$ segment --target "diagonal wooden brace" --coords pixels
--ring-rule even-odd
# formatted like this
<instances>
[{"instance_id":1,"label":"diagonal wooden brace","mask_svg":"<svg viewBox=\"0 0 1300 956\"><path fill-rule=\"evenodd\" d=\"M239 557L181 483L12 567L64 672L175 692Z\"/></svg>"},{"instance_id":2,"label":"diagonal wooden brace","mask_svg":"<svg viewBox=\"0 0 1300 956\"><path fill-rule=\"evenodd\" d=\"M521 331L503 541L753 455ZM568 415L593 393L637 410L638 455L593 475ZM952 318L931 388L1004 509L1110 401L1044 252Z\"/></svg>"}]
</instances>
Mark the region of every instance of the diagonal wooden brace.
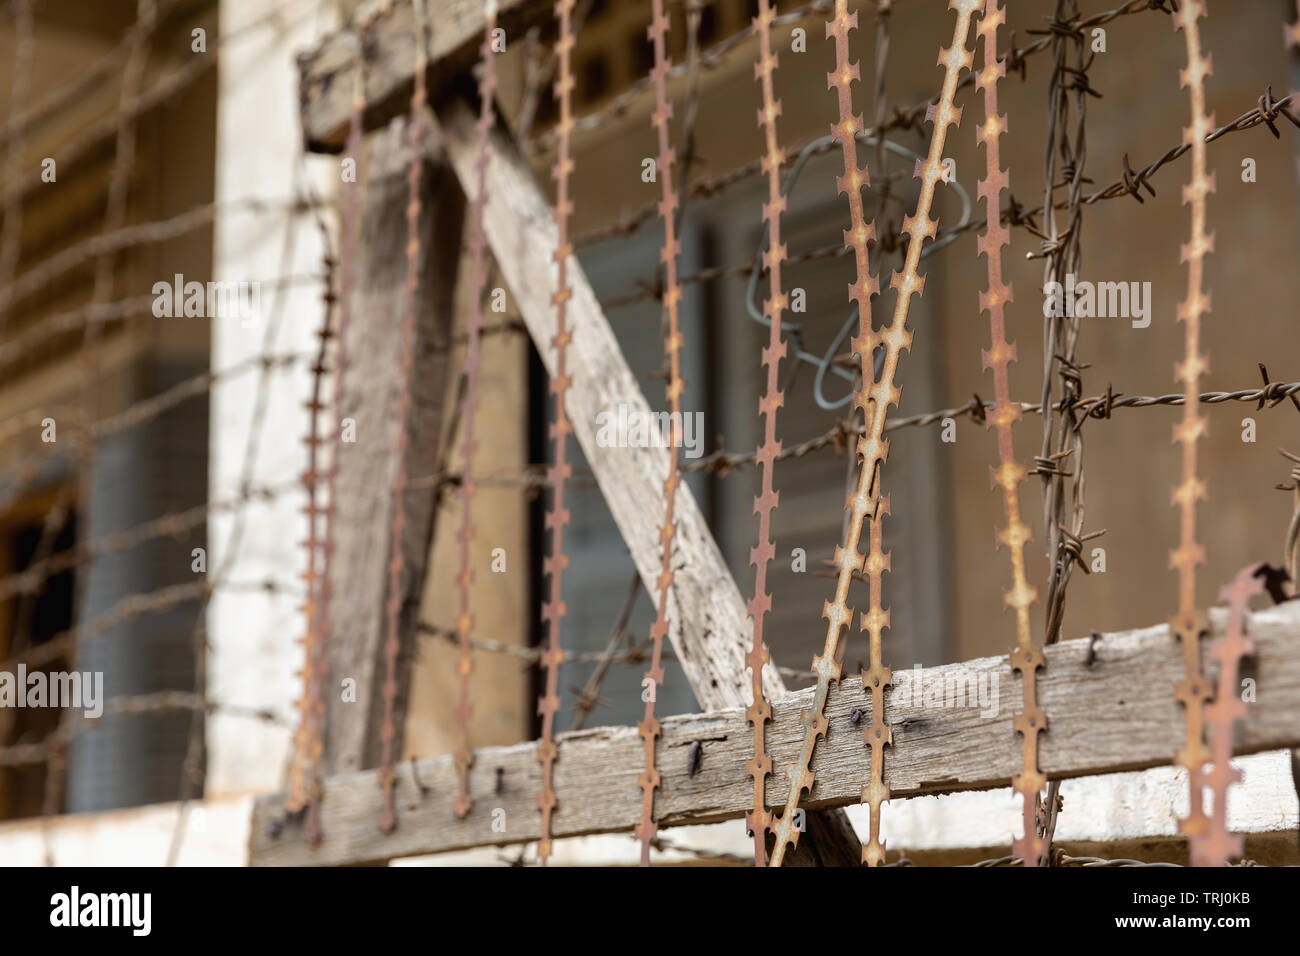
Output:
<instances>
[{"instance_id":1,"label":"diagonal wooden brace","mask_svg":"<svg viewBox=\"0 0 1300 956\"><path fill-rule=\"evenodd\" d=\"M597 443L597 415L627 406L630 416L651 411L576 257L570 257L568 268L573 295L568 312L572 340L568 350L568 372L572 379L567 406L577 438L647 589L653 591L660 568L660 525L665 508L663 485L669 466L668 448L606 448ZM709 710L748 705L749 689L745 661L751 627L745 604L703 516L687 487L677 491L676 576L670 599L670 639L700 706ZM499 128L493 134L486 176L487 194L484 222L489 244L547 370L554 368L555 315L552 304L557 236L551 210L522 155L507 132ZM464 101L453 101L437 109L438 129L450 163L471 197L477 184L475 117ZM845 852L857 858L857 842L847 821L809 821L809 860L839 860ZM769 661L763 673L763 690L770 700L785 695L784 684Z\"/></svg>"}]
</instances>

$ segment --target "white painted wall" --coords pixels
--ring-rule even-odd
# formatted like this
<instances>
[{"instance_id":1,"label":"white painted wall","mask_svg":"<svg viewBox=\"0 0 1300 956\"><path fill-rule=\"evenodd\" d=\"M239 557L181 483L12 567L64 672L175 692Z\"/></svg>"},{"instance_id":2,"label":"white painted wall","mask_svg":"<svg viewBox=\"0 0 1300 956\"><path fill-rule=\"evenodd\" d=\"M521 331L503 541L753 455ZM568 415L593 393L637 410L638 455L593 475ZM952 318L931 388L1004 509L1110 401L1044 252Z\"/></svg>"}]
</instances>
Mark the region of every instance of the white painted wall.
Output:
<instances>
[{"instance_id":1,"label":"white painted wall","mask_svg":"<svg viewBox=\"0 0 1300 956\"><path fill-rule=\"evenodd\" d=\"M286 722L278 726L247 717L216 713L208 722L209 795L280 788L294 716L291 705L299 690L302 583L305 495L297 488L290 494L245 508L245 527L227 578L238 581L274 579L290 593L218 593L209 609L210 653L207 690L219 702L246 707L272 707ZM255 198L286 203L294 197L296 170L307 169L317 194L328 198L336 161L302 158L294 55L332 26L327 4L306 0L270 5L262 0L222 0L220 13L222 35L232 34L279 6L282 15L223 48L219 65L218 143L216 199L219 203ZM220 280L265 280L278 276L322 273L321 241L312 215L256 214L234 210L217 218L215 233L215 279ZM314 354L322 311L320 283L299 283L286 288L262 288L262 317L250 328L235 320L213 320L212 367L219 370L262 352L271 325L270 352ZM264 430L255 448L252 485L283 484L303 474L306 466L306 409L311 383L307 362L288 372L272 372ZM238 496L257 391L256 374L217 386L212 392L210 493L215 501ZM209 520L209 574L223 567L235 518L220 513ZM286 228L293 228L292 255L284 258Z\"/></svg>"}]
</instances>

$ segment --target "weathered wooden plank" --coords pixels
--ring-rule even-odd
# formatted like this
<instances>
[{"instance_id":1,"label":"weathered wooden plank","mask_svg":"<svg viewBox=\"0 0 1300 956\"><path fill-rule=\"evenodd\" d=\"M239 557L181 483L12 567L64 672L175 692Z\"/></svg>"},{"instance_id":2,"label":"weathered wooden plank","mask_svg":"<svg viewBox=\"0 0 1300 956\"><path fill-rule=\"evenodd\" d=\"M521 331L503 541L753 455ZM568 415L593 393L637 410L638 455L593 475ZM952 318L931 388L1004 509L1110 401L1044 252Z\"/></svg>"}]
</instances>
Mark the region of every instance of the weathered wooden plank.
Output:
<instances>
[{"instance_id":1,"label":"weathered wooden plank","mask_svg":"<svg viewBox=\"0 0 1300 956\"><path fill-rule=\"evenodd\" d=\"M330 613L332 624L328 655L331 692L326 694L325 769L334 774L378 765L386 669L384 652L393 508L402 507L405 513L401 545L404 565L394 728L396 753L401 752L419 607L425 580L435 520L433 488L409 489L401 503L390 500L398 462L396 401L402 386L400 345L405 303L409 146L404 118L371 136L353 316L346 337L349 360L340 419L354 421L355 441L341 444ZM409 477L434 473L443 417L464 198L455 176L443 162L426 162L421 183L421 254L410 392L411 406L407 417L404 467ZM338 689L343 678L356 680L356 702L345 701Z\"/></svg>"},{"instance_id":2,"label":"weathered wooden plank","mask_svg":"<svg viewBox=\"0 0 1300 956\"><path fill-rule=\"evenodd\" d=\"M357 55L355 33L340 30L325 37L317 48L299 56L300 84L306 145L310 151L334 152L343 148L350 113ZM388 0L364 6L355 22L370 14L373 34L372 50L378 51L366 65L364 122L367 130L379 127L407 108L413 84L415 31L410 0ZM484 0L439 0L428 4L431 29L429 86L435 97L440 86L473 66L484 25ZM498 0L497 25L506 31L507 42L552 17L552 0Z\"/></svg>"},{"instance_id":3,"label":"weathered wooden plank","mask_svg":"<svg viewBox=\"0 0 1300 956\"><path fill-rule=\"evenodd\" d=\"M526 842L539 836L535 803L539 782L533 744L479 750L471 781L476 811L461 821L450 811L456 776L449 757L423 761L398 773L399 827L386 838L375 828L380 794L373 772L327 780L322 810L323 842L313 851L291 827L272 837L272 823L280 818L281 796L261 797L255 807L249 859L255 864L346 864L484 845ZM1039 698L1050 722L1042 741L1040 764L1049 778L1057 779L1168 765L1183 737L1182 712L1167 689L1182 675L1181 651L1165 625L1103 636L1090 666L1087 639L1048 647ZM903 687L894 688L887 698L895 742L884 775L895 797L1005 786L1020 768L1021 755L1011 724L1019 703L1019 686L1004 656L923 670L923 686L983 681L991 691L996 677L996 712L983 717L978 708L936 707L902 700ZM744 763L749 757L749 732L740 709L664 719L658 821L667 826L743 817L750 799ZM640 815L636 777L643 764L635 728L603 728L559 736L555 784L559 801L553 829L556 837L632 830ZM1249 627L1257 646L1256 659L1244 675L1257 681L1257 698L1238 727L1235 752L1239 755L1300 744L1300 601L1251 615ZM826 708L830 730L814 759L818 784L805 804L809 809L856 804L868 768L859 728L870 723L870 700L855 677L833 689ZM769 805L783 804L789 780L780 771L796 758L801 741L800 714L812 695L803 690L775 702L768 740L777 772L768 786ZM687 750L697 740L704 745L701 766L693 778L687 772ZM504 831L492 830L495 809L504 810ZM1223 613L1211 612L1216 638L1222 634ZM861 723L851 722L854 708L865 711Z\"/></svg>"}]
</instances>

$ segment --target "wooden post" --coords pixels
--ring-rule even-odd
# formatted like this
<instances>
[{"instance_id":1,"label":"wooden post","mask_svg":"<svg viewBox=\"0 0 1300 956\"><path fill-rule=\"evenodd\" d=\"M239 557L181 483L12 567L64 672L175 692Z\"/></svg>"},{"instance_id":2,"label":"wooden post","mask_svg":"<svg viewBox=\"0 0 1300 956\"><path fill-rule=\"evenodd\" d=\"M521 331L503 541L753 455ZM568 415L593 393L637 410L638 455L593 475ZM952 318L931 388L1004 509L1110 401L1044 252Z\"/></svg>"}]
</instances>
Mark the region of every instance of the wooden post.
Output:
<instances>
[{"instance_id":1,"label":"wooden post","mask_svg":"<svg viewBox=\"0 0 1300 956\"><path fill-rule=\"evenodd\" d=\"M393 507L404 507L401 639L394 720L396 753L401 753L417 619L434 529L436 488L410 488L402 502L391 502L390 491L397 466L404 466L409 477L434 474L444 414L455 287L465 200L455 176L442 161L426 162L421 184L421 260L416 302L417 323L405 462L396 457L398 419L393 410L401 387L400 326L404 311L407 174L410 158L404 117L369 138L366 182L342 187L366 189L352 323L348 335L349 374L336 428L355 428L355 443L341 443L336 548L332 560L331 636L328 649L329 681L326 690L325 773L346 773L378 764L383 707L385 616ZM342 680L355 680L356 702L344 701Z\"/></svg>"}]
</instances>

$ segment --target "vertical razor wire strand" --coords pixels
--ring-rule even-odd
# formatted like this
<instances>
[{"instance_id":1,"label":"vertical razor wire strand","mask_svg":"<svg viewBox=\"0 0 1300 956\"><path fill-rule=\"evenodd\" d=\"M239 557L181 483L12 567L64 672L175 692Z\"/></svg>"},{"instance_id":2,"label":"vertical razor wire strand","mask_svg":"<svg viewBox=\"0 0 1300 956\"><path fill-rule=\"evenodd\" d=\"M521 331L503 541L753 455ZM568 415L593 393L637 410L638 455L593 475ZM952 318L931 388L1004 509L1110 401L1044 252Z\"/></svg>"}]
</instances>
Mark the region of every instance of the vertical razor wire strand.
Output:
<instances>
[{"instance_id":1,"label":"vertical razor wire strand","mask_svg":"<svg viewBox=\"0 0 1300 956\"><path fill-rule=\"evenodd\" d=\"M541 837L538 844L539 864L546 866L552 851L552 819L557 802L553 782L553 770L557 752L554 736L555 718L559 710L558 677L564 654L561 645L561 628L568 609L563 597L563 574L569 563L564 547L564 531L571 517L565 501L565 485L573 470L567 460L568 437L572 430L566 405L571 380L567 373L567 348L572 338L567 323L567 303L573 295L568 283L568 261L574 252L568 237L568 224L573 205L570 195L571 160L571 138L574 122L570 103L574 82L570 59L575 44L573 17L576 0L556 0L554 11L559 26L556 45L557 71L553 94L559 108L557 157L553 172L557 192L555 215L557 228L556 285L551 301L556 311L556 332L552 342L555 352L554 372L550 384L555 410L550 432L555 445L554 460L547 473L552 495L545 523L551 534L551 551L544 564L549 580L549 596L542 610L547 626L547 644L541 659L545 669L545 692L537 706L543 723L537 755L541 766L542 792L537 801L541 816Z\"/></svg>"},{"instance_id":2,"label":"vertical razor wire strand","mask_svg":"<svg viewBox=\"0 0 1300 956\"><path fill-rule=\"evenodd\" d=\"M1254 652L1254 645L1247 633L1246 617L1249 598L1264 593L1265 583L1260 574L1262 565L1254 564L1242 569L1229 584L1223 587L1218 597L1229 606L1225 635L1210 652L1219 663L1218 686L1215 700L1206 710L1207 723L1212 732L1213 768L1204 775L1212 796L1212 811L1204 832L1191 840L1191 862L1193 866L1227 866L1230 860L1240 858L1244 849L1244 837L1229 833L1227 825L1227 796L1230 785L1241 780L1241 773L1231 765L1234 724L1246 715L1247 703L1241 699L1239 677L1241 660Z\"/></svg>"},{"instance_id":3,"label":"vertical razor wire strand","mask_svg":"<svg viewBox=\"0 0 1300 956\"><path fill-rule=\"evenodd\" d=\"M1014 730L1023 735L1023 771L1013 779L1013 790L1021 794L1024 835L1012 848L1026 865L1036 865L1043 855L1042 841L1035 845L1037 800L1045 779L1038 769L1036 736L1046 727L1046 719L1036 702L1036 667L1041 658L1033 647L1030 608L1038 596L1035 588L1027 582L1024 547L1032 538L1031 528L1022 520L1019 487L1028 477L1027 468L1016 460L1012 428L1023 415L1018 403L1011 401L1008 376L1010 363L1017 359L1016 345L1006 339L1005 306L1014 299L1011 285L1003 279L1002 249L1010 242L1009 229L1000 222L1001 195L1010 188L1008 171L1000 166L1000 138L1008 123L997 107L997 83L1006 74L1006 63L997 59L997 34L1006 17L997 0L990 0L978 30L983 46L983 66L976 80L984 95L984 123L976 128L976 140L986 151L986 176L978 186L988 214L986 229L978 241L978 249L987 259L988 289L980 295L980 309L989 313L991 347L982 353L983 368L993 373L996 403L987 416L987 425L996 429L1000 465L991 474L992 483L1001 488L1007 525L996 533L998 545L1008 548L1012 573L1012 587L1004 592L1003 604L1016 612L1017 647L1012 653L1012 665L1022 673L1023 711L1015 717Z\"/></svg>"},{"instance_id":4,"label":"vertical razor wire strand","mask_svg":"<svg viewBox=\"0 0 1300 956\"><path fill-rule=\"evenodd\" d=\"M826 25L827 36L835 37L835 72L827 75L827 89L835 92L841 119L830 127L844 157L844 174L836 179L837 190L849 197L849 228L844 231L844 247L853 252L857 279L849 289L849 297L858 309L858 333L851 344L863 366L854 405L866 415L868 382L873 382L871 360L879 341L871 327L871 299L880 290L867 255L876 238L876 222L866 222L861 191L872 184L866 166L858 166L858 134L863 128L862 117L853 112L853 83L859 78L858 63L849 60L849 33L858 27L858 12L850 13L845 0L836 0L835 15ZM811 710L802 711L803 745L797 768L786 773L791 782L784 813L774 816L771 866L781 866L787 846L798 845L801 831L798 806L804 791L811 791L816 778L811 767L816 740L826 734L826 701L833 683L840 679L842 655L840 648L841 631L853 616L848 606L849 586L864 561L857 548L863 522L872 506L867 494L868 477L864 465L856 493L849 497L844 546L837 546L833 563L840 568L836 581L835 602L823 606L823 616L828 621L826 641L821 655L813 658L813 669L818 677ZM867 461L866 437L857 441L857 458Z\"/></svg>"},{"instance_id":5,"label":"vertical razor wire strand","mask_svg":"<svg viewBox=\"0 0 1300 956\"><path fill-rule=\"evenodd\" d=\"M405 309L401 331L401 362L399 394L394 411L397 424L394 476L391 497L392 515L388 590L386 607L385 680L383 687L383 722L381 730L381 758L379 780L384 796L379 825L382 832L389 833L396 827L394 799L393 746L396 736L395 718L402 595L401 587L404 570L402 539L405 523L407 424L409 419L421 246L419 233L421 210L420 192L423 166L424 111L427 102L426 81L429 36L425 0L412 0L415 30L415 64L408 127L411 156L408 172L406 271L404 294Z\"/></svg>"},{"instance_id":6,"label":"vertical razor wire strand","mask_svg":"<svg viewBox=\"0 0 1300 956\"><path fill-rule=\"evenodd\" d=\"M910 347L912 336L906 327L912 296L921 294L925 285L917 270L925 240L935 238L938 222L929 218L936 183L943 178L942 156L948 126L958 124L962 111L953 105L960 72L971 65L972 55L965 49L972 15L983 7L983 0L950 0L949 8L958 11L951 46L941 52L939 62L946 67L941 95L925 114L933 126L928 158L917 163L913 174L922 180L916 214L904 219L904 232L910 237L904 268L890 279L898 297L890 326L878 333L870 326L870 300L877 290L876 279L869 274L868 247L875 230L863 220L861 189L867 184L867 172L857 166L856 136L863 126L862 117L853 113L851 87L859 75L858 65L849 61L848 33L857 26L857 16L848 12L846 0L836 0L835 16L826 29L836 42L836 71L828 77L828 86L837 91L841 120L831 128L845 155L845 174L837 179L838 189L849 196L852 228L844 234L845 245L855 253L858 277L848 290L859 311L859 332L852 345L860 360L863 386L854 398L868 425L856 448L862 462L857 487L847 504L854 511L845 544L836 548L834 562L839 568L834 602L826 602L823 615L829 623L823 653L812 660L818 682L811 709L803 714L803 745L791 782L786 808L777 823L772 865L779 866L787 848L798 841L796 813L802 793L811 792L816 777L810 765L817 740L827 732L824 709L831 682L839 680L842 658L840 631L852 618L847 603L849 584L856 573L865 572L870 584L871 606L859 624L869 635L871 665L861 679L872 696L873 722L864 735L872 753L872 777L862 794L870 809L869 838L862 851L863 862L876 866L884 862L885 846L879 837L880 807L890 794L883 780L883 748L891 742L891 732L883 717L884 693L893 676L882 663L881 638L890 616L882 606L883 575L889 568L889 555L883 552L883 516L889 511L889 500L879 493L879 471L889 452L884 430L887 409L898 402L901 392L893 383L902 351ZM871 516L870 550L865 559L858 551L863 522ZM879 377L873 375L873 356L877 346L884 346L885 356Z\"/></svg>"},{"instance_id":7,"label":"vertical razor wire strand","mask_svg":"<svg viewBox=\"0 0 1300 956\"><path fill-rule=\"evenodd\" d=\"M307 521L307 534L304 546L307 567L302 577L305 593L303 608L304 633L298 644L302 648L303 668L297 675L302 681L302 690L296 704L298 724L293 737L289 774L289 785L284 807L287 814L298 815L307 806L310 792L310 755L317 730L313 726L315 702L322 690L317 685L314 665L322 637L320 600L322 581L328 566L322 558L321 539L321 522L328 512L328 507L322 507L320 491L322 472L321 449L324 443L320 433L321 414L325 409L323 390L327 366L329 342L334 336L332 324L338 300L334 285L335 261L329 250L327 233L323 229L326 251L324 263L328 279L323 297L324 313L320 330L317 354L311 367L312 379L311 396L305 406L308 416L308 427L304 442L307 446L308 466L302 480L307 501L303 511Z\"/></svg>"},{"instance_id":8,"label":"vertical razor wire strand","mask_svg":"<svg viewBox=\"0 0 1300 956\"><path fill-rule=\"evenodd\" d=\"M781 101L775 97L773 76L779 61L772 47L771 27L776 14L771 0L759 0L757 17L753 21L760 40L760 53L754 76L761 84L762 106L758 113L758 124L765 137L765 153L761 165L768 178L768 200L763 206L763 218L768 226L768 244L762 262L769 275L770 287L764 310L769 326L768 343L761 356L766 375L765 393L759 400L758 409L764 420L764 436L755 456L761 468L761 492L754 500L754 511L759 517L758 544L750 551L750 564L755 567L754 593L747 607L753 628L751 648L745 659L751 674L751 702L746 709L746 717L753 728L754 756L745 766L753 781L753 803L745 822L754 840L754 866L766 866L766 837L772 818L765 801L765 784L773 763L765 748L765 726L772 712L762 690L762 671L770 656L764 642L765 617L773 601L767 589L767 569L776 549L771 537L772 514L779 504L779 495L773 486L774 464L783 446L776 436L776 416L785 401L779 378L779 364L789 353L781 335L781 321L789 301L782 287L781 267L787 252L781 240L781 216L787 205L781 190L782 151L777 136L776 121L781 112Z\"/></svg>"},{"instance_id":9,"label":"vertical razor wire strand","mask_svg":"<svg viewBox=\"0 0 1300 956\"><path fill-rule=\"evenodd\" d=\"M356 41L357 72L354 86L345 153L357 166L356 180L347 187L341 208L338 312L335 344L332 404L335 412L331 430L331 462L325 477L325 504L323 508L322 555L317 604L317 634L304 659L304 693L308 702L309 719L304 737L306 746L307 814L305 837L313 845L320 840L320 763L323 756L326 712L325 688L332 623L330 608L334 587L330 571L335 546L342 450L342 422L349 366L347 346L354 311L357 281L356 268L363 214L362 197L368 183L368 169L362 163L366 65L365 36L372 26L367 19L359 25Z\"/></svg>"},{"instance_id":10,"label":"vertical razor wire strand","mask_svg":"<svg viewBox=\"0 0 1300 956\"><path fill-rule=\"evenodd\" d=\"M1205 13L1202 0L1183 0L1173 22L1176 30L1183 31L1188 66L1180 72L1180 85L1189 89L1191 124L1183 129L1183 141L1191 147L1193 175L1183 191L1183 203L1192 206L1190 241L1181 248L1181 258L1188 264L1188 292L1178 309L1178 319L1185 323L1185 359L1176 366L1176 377L1184 383L1185 404L1182 421L1174 428L1174 443L1182 445L1182 479L1172 497L1180 512L1180 544L1171 553L1171 566L1178 571L1179 611L1169 625L1182 644L1186 677L1175 685L1174 697L1184 705L1186 713L1186 739L1174 762L1187 770L1189 779L1189 813L1178 825L1194 846L1209 824L1203 806L1203 773L1209 754L1204 741L1204 708L1211 695L1210 684L1201 671L1201 636L1207 629L1205 616L1197 609L1195 571L1205 560L1205 548L1196 542L1196 502L1206 497L1206 484L1197 477L1197 442L1207 429L1207 420L1201 416L1197 399L1199 375L1208 370L1208 357L1200 353L1201 317L1210 310L1210 297L1202 288L1204 256L1213 249L1213 235L1206 232L1206 197L1215 189L1213 172L1207 173L1205 136L1215 125L1205 110L1204 78L1212 72L1210 57L1201 55L1198 20Z\"/></svg>"},{"instance_id":11,"label":"vertical razor wire strand","mask_svg":"<svg viewBox=\"0 0 1300 956\"><path fill-rule=\"evenodd\" d=\"M949 8L958 12L951 45L940 53L939 61L946 69L941 99L927 110L926 120L933 123L929 155L923 163L917 160L913 175L922 180L916 215L904 219L904 231L909 237L904 270L893 274L890 286L898 292L892 326L878 337L886 348L885 365L870 394L870 413L864 408L864 420L871 422L872 441L878 443L865 458L864 476L870 471L871 479L861 485L874 498L869 535L870 550L863 568L870 583L870 607L867 615L860 615L860 628L869 634L869 669L861 674L863 690L869 690L872 700L872 726L863 733L871 752L871 780L862 792L862 798L869 806L869 836L862 852L862 862L876 867L885 864L885 843L880 837L882 804L889 799L890 791L883 778L884 748L892 745L892 732L885 718L885 692L892 682L892 671L883 664L883 631L891 625L889 611L883 607L883 576L890 568L890 554L883 552L883 521L890 510L888 496L880 495L881 472L888 455L888 442L882 438L889 405L897 405L902 391L893 385L902 351L911 347L912 334L905 329L912 295L923 295L924 280L917 271L926 241L935 239L939 221L929 216L936 184L946 180L942 164L948 126L959 125L962 110L953 105L960 73L972 65L973 53L966 48L972 16L983 9L984 0L950 0ZM863 363L864 380L868 369Z\"/></svg>"},{"instance_id":12,"label":"vertical razor wire strand","mask_svg":"<svg viewBox=\"0 0 1300 956\"><path fill-rule=\"evenodd\" d=\"M867 167L858 167L857 136L864 126L861 116L853 112L852 85L860 76L858 64L850 60L849 33L857 27L857 13L848 13L846 0L837 0L833 19L826 26L827 35L835 39L836 69L827 78L828 89L836 92L840 120L832 126L832 136L840 143L845 173L837 178L837 191L847 196L851 227L843 233L844 245L855 257L856 281L849 289L849 297L858 310L859 330L851 343L862 364L855 407L867 412L869 383L873 382L872 356L879 340L871 327L871 300L878 292L877 277L870 272L869 247L876 240L875 223L865 221L862 192L870 183ZM810 764L817 739L825 734L824 709L831 683L840 679L842 655L839 647L842 630L852 618L846 602L852 576L862 569L863 559L858 550L862 524L872 506L867 491L868 479L864 465L855 495L849 495L844 546L837 546L833 563L839 567L834 603L826 602L823 613L829 624L822 654L813 658L812 668L818 678L812 708L802 714L803 744L798 765L787 773L791 784L784 813L773 815L772 829L775 837L770 866L780 867L788 846L796 846L801 832L798 803L805 789L810 792L816 779ZM867 461L866 437L857 439L856 457Z\"/></svg>"},{"instance_id":13,"label":"vertical razor wire strand","mask_svg":"<svg viewBox=\"0 0 1300 956\"><path fill-rule=\"evenodd\" d=\"M678 452L681 424L681 399L684 386L680 369L681 332L679 326L679 308L682 295L677 276L678 246L675 224L678 199L671 176L676 154L671 145L669 124L673 112L667 89L667 80L671 67L665 47L669 25L663 0L652 0L652 21L647 33L654 49L654 64L651 74L657 100L653 121L657 134L659 151L656 164L663 191L659 207L665 230L661 261L664 268L663 302L666 318L665 350L669 368L667 395L670 411L669 471L664 483L665 515L660 535L662 547L661 567L657 582L657 616L650 633L653 644L651 665L642 683L650 682L643 719L637 726L645 747L645 769L637 781L642 793L642 819L634 831L641 844L640 865L649 866L650 846L658 830L653 818L655 792L661 780L655 764L655 747L661 728L655 716L656 690L663 684L662 649L669 627L667 603L673 580L672 547L676 529L674 511L676 491L680 481Z\"/></svg>"},{"instance_id":14,"label":"vertical razor wire strand","mask_svg":"<svg viewBox=\"0 0 1300 956\"><path fill-rule=\"evenodd\" d=\"M469 551L472 538L471 505L474 489L472 464L476 446L474 430L483 318L483 296L487 286L486 239L483 222L486 204L486 174L489 161L489 144L494 121L493 99L496 85L494 50L496 23L496 1L488 0L481 54L481 74L479 84L480 114L477 126L479 154L475 164L478 176L477 193L473 201L470 249L472 262L471 309L467 327L467 343L464 364L465 387L460 414L463 432L461 456L462 478L460 489L461 522L457 537L459 545L459 572L457 577L459 609L456 625L459 641L459 702L456 712L458 724L458 747L454 757L458 773L458 792L452 807L458 817L467 816L473 803L469 789L469 771L474 761L469 739L472 616L470 612L470 587L472 580Z\"/></svg>"}]
</instances>

